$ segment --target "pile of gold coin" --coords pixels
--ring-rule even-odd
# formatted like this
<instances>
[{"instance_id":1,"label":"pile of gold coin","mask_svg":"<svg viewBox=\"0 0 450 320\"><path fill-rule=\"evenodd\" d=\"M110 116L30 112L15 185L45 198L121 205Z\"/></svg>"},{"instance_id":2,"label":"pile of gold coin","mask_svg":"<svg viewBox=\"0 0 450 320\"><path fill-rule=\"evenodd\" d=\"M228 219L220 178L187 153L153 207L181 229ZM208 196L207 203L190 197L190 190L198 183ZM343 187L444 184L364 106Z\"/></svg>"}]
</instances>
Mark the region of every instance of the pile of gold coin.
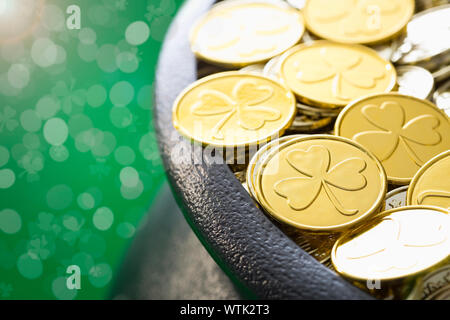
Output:
<instances>
[{"instance_id":1,"label":"pile of gold coin","mask_svg":"<svg viewBox=\"0 0 450 320\"><path fill-rule=\"evenodd\" d=\"M450 5L448 1L380 0L226 0L217 4L196 22L190 33L191 49L198 59L199 79L180 93L173 106L173 125L185 138L221 152L232 149L235 163L226 162L258 206L295 242L320 262L361 288L382 299L450 299L450 293L450 84Z\"/></svg>"}]
</instances>

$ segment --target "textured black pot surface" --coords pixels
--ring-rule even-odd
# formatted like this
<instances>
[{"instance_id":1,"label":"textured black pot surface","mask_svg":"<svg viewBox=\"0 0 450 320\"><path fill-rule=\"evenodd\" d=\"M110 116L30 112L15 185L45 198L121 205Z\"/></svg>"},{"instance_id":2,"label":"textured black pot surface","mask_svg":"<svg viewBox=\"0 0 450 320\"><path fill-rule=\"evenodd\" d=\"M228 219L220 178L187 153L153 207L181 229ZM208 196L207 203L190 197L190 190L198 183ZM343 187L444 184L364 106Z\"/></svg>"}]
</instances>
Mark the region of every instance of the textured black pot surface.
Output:
<instances>
[{"instance_id":1,"label":"textured black pot surface","mask_svg":"<svg viewBox=\"0 0 450 320\"><path fill-rule=\"evenodd\" d=\"M196 80L196 60L189 47L188 36L189 30L195 20L209 8L214 1L208 0L199 1L191 0L185 4L172 24L162 50L157 68L155 120L160 149L171 187L188 222L203 244L216 261L234 281L260 298L277 299L367 299L371 297L355 287L319 263L284 234L254 203L246 191L225 164L214 164L214 159L211 155L203 154L203 162L194 151L190 142L179 136L172 125L172 105L178 94L188 85Z\"/></svg>"}]
</instances>

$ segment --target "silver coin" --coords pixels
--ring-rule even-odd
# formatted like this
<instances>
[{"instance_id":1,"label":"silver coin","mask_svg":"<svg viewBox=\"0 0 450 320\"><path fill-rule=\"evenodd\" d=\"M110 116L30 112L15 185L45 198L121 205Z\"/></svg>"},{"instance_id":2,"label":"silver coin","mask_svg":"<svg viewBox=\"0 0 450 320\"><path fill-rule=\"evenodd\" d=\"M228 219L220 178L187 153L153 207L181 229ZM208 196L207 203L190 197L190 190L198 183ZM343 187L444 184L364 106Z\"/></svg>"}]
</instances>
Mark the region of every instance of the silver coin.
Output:
<instances>
[{"instance_id":1,"label":"silver coin","mask_svg":"<svg viewBox=\"0 0 450 320\"><path fill-rule=\"evenodd\" d=\"M315 41L320 39L311 33L306 30L303 35L302 38L302 42L305 43L311 43Z\"/></svg>"},{"instance_id":2,"label":"silver coin","mask_svg":"<svg viewBox=\"0 0 450 320\"><path fill-rule=\"evenodd\" d=\"M450 117L450 80L449 80L437 88L433 95L433 100L437 107L442 110Z\"/></svg>"},{"instance_id":3,"label":"silver coin","mask_svg":"<svg viewBox=\"0 0 450 320\"><path fill-rule=\"evenodd\" d=\"M436 292L432 295L426 298L425 300L436 300L449 301L450 299L450 285L447 285Z\"/></svg>"},{"instance_id":4,"label":"silver coin","mask_svg":"<svg viewBox=\"0 0 450 320\"><path fill-rule=\"evenodd\" d=\"M303 9L306 3L306 0L286 0L287 3L294 8L299 9L299 10Z\"/></svg>"},{"instance_id":5,"label":"silver coin","mask_svg":"<svg viewBox=\"0 0 450 320\"><path fill-rule=\"evenodd\" d=\"M337 117L342 109L338 108L336 109L326 108L322 108L305 105L306 104L297 103L297 109L301 111L304 114L308 116L313 117L321 118L326 117L337 118Z\"/></svg>"},{"instance_id":6,"label":"silver coin","mask_svg":"<svg viewBox=\"0 0 450 320\"><path fill-rule=\"evenodd\" d=\"M436 83L438 83L447 80L449 77L450 79L450 65L447 65L434 72L433 73L433 77Z\"/></svg>"},{"instance_id":7,"label":"silver coin","mask_svg":"<svg viewBox=\"0 0 450 320\"><path fill-rule=\"evenodd\" d=\"M433 271L425 276L417 287L416 294L415 293L413 299L430 300L450 300L450 264L443 267Z\"/></svg>"},{"instance_id":8,"label":"silver coin","mask_svg":"<svg viewBox=\"0 0 450 320\"><path fill-rule=\"evenodd\" d=\"M281 76L280 71L282 59L282 55L273 58L268 61L264 67L263 71L263 75L264 75L273 79L277 81L283 82Z\"/></svg>"},{"instance_id":9,"label":"silver coin","mask_svg":"<svg viewBox=\"0 0 450 320\"><path fill-rule=\"evenodd\" d=\"M404 186L395 189L387 193L385 201L385 209L388 210L401 207L406 206L406 202L408 186Z\"/></svg>"},{"instance_id":10,"label":"silver coin","mask_svg":"<svg viewBox=\"0 0 450 320\"><path fill-rule=\"evenodd\" d=\"M434 79L431 73L427 70L423 68L416 66L401 66L396 69L397 73L397 82L399 86L398 91L403 94L413 96L422 99L429 99L432 94L434 86Z\"/></svg>"},{"instance_id":11,"label":"silver coin","mask_svg":"<svg viewBox=\"0 0 450 320\"><path fill-rule=\"evenodd\" d=\"M333 118L329 117L312 117L305 114L299 113L294 120L292 124L285 132L292 133L307 133L316 132L321 129L325 128L333 122Z\"/></svg>"},{"instance_id":12,"label":"silver coin","mask_svg":"<svg viewBox=\"0 0 450 320\"><path fill-rule=\"evenodd\" d=\"M390 42L382 44L376 45L371 46L371 48L375 50L383 59L390 61L394 53L397 49L398 42L394 41L390 41Z\"/></svg>"},{"instance_id":13,"label":"silver coin","mask_svg":"<svg viewBox=\"0 0 450 320\"><path fill-rule=\"evenodd\" d=\"M408 23L405 35L399 39L399 45L391 60L399 64L410 64L419 65L430 70L436 70L439 66L446 65L450 62L450 5L444 5L429 9L413 16L412 20Z\"/></svg>"},{"instance_id":14,"label":"silver coin","mask_svg":"<svg viewBox=\"0 0 450 320\"><path fill-rule=\"evenodd\" d=\"M265 64L261 63L257 63L259 64L252 64L247 66L240 69L240 71L245 72L251 72L259 74L263 74L263 69L264 71Z\"/></svg>"}]
</instances>

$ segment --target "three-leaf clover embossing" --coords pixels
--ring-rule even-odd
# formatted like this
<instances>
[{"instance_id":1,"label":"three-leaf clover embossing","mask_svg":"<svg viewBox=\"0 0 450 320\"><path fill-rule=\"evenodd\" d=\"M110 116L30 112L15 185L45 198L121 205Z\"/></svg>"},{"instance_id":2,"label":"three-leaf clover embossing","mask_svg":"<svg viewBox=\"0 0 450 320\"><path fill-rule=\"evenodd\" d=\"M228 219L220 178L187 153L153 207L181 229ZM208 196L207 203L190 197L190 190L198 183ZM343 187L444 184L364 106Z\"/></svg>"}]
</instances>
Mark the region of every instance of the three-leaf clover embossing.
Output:
<instances>
[{"instance_id":1,"label":"three-leaf clover embossing","mask_svg":"<svg viewBox=\"0 0 450 320\"><path fill-rule=\"evenodd\" d=\"M319 145L315 145L306 150L294 149L287 154L286 159L290 166L300 173L302 177L294 177L282 179L275 184L274 189L277 194L287 199L288 205L295 210L303 210L310 206L319 195L323 188L328 198L337 210L343 215L350 216L357 214L359 209L346 209L341 203L334 193L331 187L347 191L355 191L363 189L367 185L367 181L365 177L362 173L366 168L367 164L363 159L355 157L349 158L336 164L330 169L331 159L330 151L326 147Z\"/></svg>"},{"instance_id":2,"label":"three-leaf clover embossing","mask_svg":"<svg viewBox=\"0 0 450 320\"><path fill-rule=\"evenodd\" d=\"M283 37L282 35L289 31L293 22L291 17L287 16L286 13L267 9L253 10L251 16L244 10L228 10L221 14L220 18L214 19L203 27L214 32L209 31L208 42L208 49L214 51L227 50L232 48L234 53L238 54L241 58L247 58L259 54L271 52L278 49L277 45ZM220 35L216 34L219 29ZM222 27L226 24L227 28Z\"/></svg>"},{"instance_id":3,"label":"three-leaf clover embossing","mask_svg":"<svg viewBox=\"0 0 450 320\"><path fill-rule=\"evenodd\" d=\"M405 110L399 103L392 101L385 101L381 106L373 105L367 105L362 108L362 115L373 125L380 129L380 131L365 131L354 135L353 139L371 150L377 156L380 161L384 161L390 158L398 148L402 144L407 153L417 166L422 166L423 162L414 150L412 143L424 146L432 146L441 142L442 138L439 132L435 130L440 124L439 120L436 116L428 114L421 115L414 118L405 123Z\"/></svg>"},{"instance_id":4,"label":"three-leaf clover embossing","mask_svg":"<svg viewBox=\"0 0 450 320\"><path fill-rule=\"evenodd\" d=\"M406 270L415 266L419 261L420 257L413 254L405 254L405 250L409 248L419 248L436 246L446 241L448 237L444 231L442 224L428 221L426 226L419 223L414 226L412 223L407 226L400 220L394 217L386 217L373 229L358 237L358 241L353 242L349 248L345 258L352 260L368 258L381 255L378 259L377 264L373 266L373 271L382 272L386 272L393 269L402 270Z\"/></svg>"},{"instance_id":5,"label":"three-leaf clover embossing","mask_svg":"<svg viewBox=\"0 0 450 320\"><path fill-rule=\"evenodd\" d=\"M423 204L426 198L432 197L445 198L450 199L450 193L449 191L441 190L427 190L419 193L417 199L418 205ZM450 209L450 207L447 208Z\"/></svg>"},{"instance_id":6,"label":"three-leaf clover embossing","mask_svg":"<svg viewBox=\"0 0 450 320\"><path fill-rule=\"evenodd\" d=\"M270 85L259 85L253 80L246 79L238 82L233 88L231 96L217 90L211 89L206 89L200 92L198 101L192 105L191 110L192 114L203 117L206 116L222 116L212 130L213 137L217 139L223 140L224 136L222 130L226 123L231 119L233 115L237 115L237 122L240 127L247 130L257 130L264 126L265 122L278 120L281 116L281 112L273 107L262 105L273 96L274 90Z\"/></svg>"},{"instance_id":7,"label":"three-leaf clover embossing","mask_svg":"<svg viewBox=\"0 0 450 320\"><path fill-rule=\"evenodd\" d=\"M355 52L347 52L344 58L339 60L332 57L326 48L320 49L319 62L298 64L296 68L296 77L300 82L309 83L318 83L332 79L332 83L331 90L332 96L338 99L348 101L353 99L345 93L342 87L342 82L344 81L351 86L359 88L368 89L372 88L376 85L376 81L383 78L385 74L384 70L380 68L376 70L367 70L363 63L363 57L359 54Z\"/></svg>"}]
</instances>

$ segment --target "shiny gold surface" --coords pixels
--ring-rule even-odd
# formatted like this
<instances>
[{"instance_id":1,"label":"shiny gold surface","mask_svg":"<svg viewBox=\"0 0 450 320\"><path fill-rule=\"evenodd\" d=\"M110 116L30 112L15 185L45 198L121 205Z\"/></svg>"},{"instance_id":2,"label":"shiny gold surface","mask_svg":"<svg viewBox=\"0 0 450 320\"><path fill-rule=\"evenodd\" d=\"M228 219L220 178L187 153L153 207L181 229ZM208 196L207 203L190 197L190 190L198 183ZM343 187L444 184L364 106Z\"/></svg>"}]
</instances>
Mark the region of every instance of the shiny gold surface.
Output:
<instances>
[{"instance_id":1,"label":"shiny gold surface","mask_svg":"<svg viewBox=\"0 0 450 320\"><path fill-rule=\"evenodd\" d=\"M336 135L349 138L361 144L374 153L383 164L390 182L396 184L407 184L423 164L436 155L450 148L450 125L448 117L444 114L430 102L412 97L394 93L369 96L351 103L341 112L336 122L335 129Z\"/></svg>"},{"instance_id":2,"label":"shiny gold surface","mask_svg":"<svg viewBox=\"0 0 450 320\"><path fill-rule=\"evenodd\" d=\"M219 73L199 80L184 90L173 104L173 125L184 136L201 143L220 147L245 146L266 141L273 136L281 135L293 120L296 112L296 105L295 98L291 92L276 82L268 78L251 73L245 73L237 71Z\"/></svg>"},{"instance_id":3,"label":"shiny gold surface","mask_svg":"<svg viewBox=\"0 0 450 320\"><path fill-rule=\"evenodd\" d=\"M450 181L449 177L450 169L450 150L435 157L426 163L417 173L411 182L407 197L407 201L408 205L428 205L437 206L445 209L450 210Z\"/></svg>"},{"instance_id":4,"label":"shiny gold surface","mask_svg":"<svg viewBox=\"0 0 450 320\"><path fill-rule=\"evenodd\" d=\"M445 210L439 208L414 206L399 208L387 211L378 216L368 224L345 234L336 242L332 252L332 261L337 272L346 277L357 280L378 280L382 281L400 279L415 276L428 270L448 259L450 252L450 217Z\"/></svg>"},{"instance_id":5,"label":"shiny gold surface","mask_svg":"<svg viewBox=\"0 0 450 320\"><path fill-rule=\"evenodd\" d=\"M374 213L382 204L386 191L386 177L382 166L375 157L360 146L347 139L328 135L316 135L291 139L270 153L264 160L257 173L256 194L260 203L274 218L297 228L313 231L339 231L360 221Z\"/></svg>"},{"instance_id":6,"label":"shiny gold surface","mask_svg":"<svg viewBox=\"0 0 450 320\"><path fill-rule=\"evenodd\" d=\"M304 9L304 15L308 30L323 38L339 42L348 43L358 43L365 44L381 42L389 39L401 32L414 13L414 0L308 0Z\"/></svg>"},{"instance_id":7,"label":"shiny gold surface","mask_svg":"<svg viewBox=\"0 0 450 320\"><path fill-rule=\"evenodd\" d=\"M282 57L280 72L285 84L295 93L300 100L309 105L335 108L344 106L353 100L369 94L389 92L396 86L396 73L392 64L382 58L372 49L358 45L341 44L323 40L310 43L298 45L285 53Z\"/></svg>"},{"instance_id":8,"label":"shiny gold surface","mask_svg":"<svg viewBox=\"0 0 450 320\"><path fill-rule=\"evenodd\" d=\"M218 3L196 23L190 34L191 49L199 59L199 77L208 76L192 84L179 95L173 107L173 124L181 134L204 145L244 151L224 156L235 176L263 210L275 219L275 225L316 260L350 280L356 286L381 299L450 299L450 228L449 223L450 195L448 174L450 170L450 126L448 100L449 82L445 83L449 59L447 5L418 13L411 19L414 9L414 0L287 0L226 0ZM433 0L416 1L417 8L423 9L441 2ZM312 131L337 135L312 135ZM372 287L378 280L382 281L381 288ZM437 106L420 99L431 98ZM240 71L216 73L234 68ZM440 70L431 74L428 70Z\"/></svg>"},{"instance_id":9,"label":"shiny gold surface","mask_svg":"<svg viewBox=\"0 0 450 320\"><path fill-rule=\"evenodd\" d=\"M208 13L199 20L192 30L190 38L192 51L199 57L212 63L229 66L243 66L254 63L263 62L283 52L300 41L304 31L304 22L301 13L280 1L258 0L228 0L215 5Z\"/></svg>"},{"instance_id":10,"label":"shiny gold surface","mask_svg":"<svg viewBox=\"0 0 450 320\"><path fill-rule=\"evenodd\" d=\"M247 168L246 175L246 182L250 193L254 199L257 199L255 188L256 182L257 173L261 164L266 156L275 148L278 148L281 144L294 138L303 136L305 135L288 135L279 138L268 143L261 147L253 156L250 160Z\"/></svg>"}]
</instances>

